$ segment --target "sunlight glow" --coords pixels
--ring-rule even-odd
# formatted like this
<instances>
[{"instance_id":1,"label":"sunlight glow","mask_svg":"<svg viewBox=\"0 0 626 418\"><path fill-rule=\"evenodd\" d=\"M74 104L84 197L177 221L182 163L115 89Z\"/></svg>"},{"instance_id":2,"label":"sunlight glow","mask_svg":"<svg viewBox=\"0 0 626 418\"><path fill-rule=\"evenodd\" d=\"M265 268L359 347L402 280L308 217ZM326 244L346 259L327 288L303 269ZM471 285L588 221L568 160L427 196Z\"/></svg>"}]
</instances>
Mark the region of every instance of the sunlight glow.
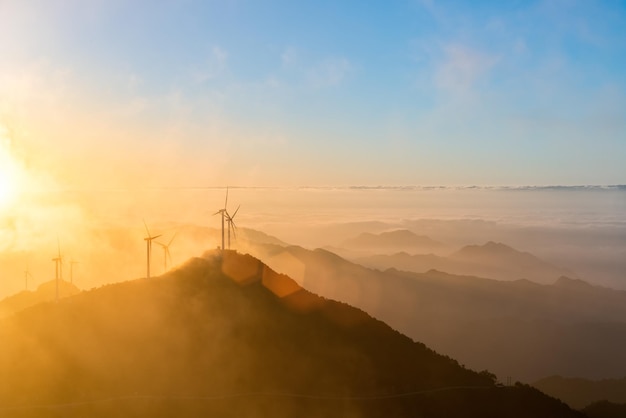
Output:
<instances>
[{"instance_id":1,"label":"sunlight glow","mask_svg":"<svg viewBox=\"0 0 626 418\"><path fill-rule=\"evenodd\" d=\"M20 170L11 152L11 144L10 139L6 137L4 130L0 130L0 209L4 209L10 207L17 199Z\"/></svg>"}]
</instances>

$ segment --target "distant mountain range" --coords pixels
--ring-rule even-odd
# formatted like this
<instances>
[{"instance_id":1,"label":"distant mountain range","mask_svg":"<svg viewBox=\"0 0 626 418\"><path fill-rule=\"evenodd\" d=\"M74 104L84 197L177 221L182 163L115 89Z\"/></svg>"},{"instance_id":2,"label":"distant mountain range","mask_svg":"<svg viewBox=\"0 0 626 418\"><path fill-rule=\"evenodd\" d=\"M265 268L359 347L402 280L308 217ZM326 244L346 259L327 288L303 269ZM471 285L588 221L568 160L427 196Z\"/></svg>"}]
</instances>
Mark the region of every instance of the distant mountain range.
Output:
<instances>
[{"instance_id":1,"label":"distant mountain range","mask_svg":"<svg viewBox=\"0 0 626 418\"><path fill-rule=\"evenodd\" d=\"M321 298L301 288L287 276L277 274L255 258L229 251L212 252L191 260L177 270L160 277L119 283L88 291L55 303L41 303L0 321L0 415L26 417L132 416L137 417L255 416L396 417L584 417L580 413L526 385L498 386L489 372L476 373L414 341L363 312L345 304Z\"/></svg>"},{"instance_id":2,"label":"distant mountain range","mask_svg":"<svg viewBox=\"0 0 626 418\"><path fill-rule=\"evenodd\" d=\"M618 404L607 401L598 401L584 408L582 411L585 414L590 418L622 418L626 417L626 404Z\"/></svg>"},{"instance_id":3,"label":"distant mountain range","mask_svg":"<svg viewBox=\"0 0 626 418\"><path fill-rule=\"evenodd\" d=\"M578 378L569 378L558 376L551 376L533 383L534 386L543 392L562 400L574 408L581 409L595 402L603 401L607 401L618 404L626 404L626 377L619 379L613 379L593 380Z\"/></svg>"},{"instance_id":4,"label":"distant mountain range","mask_svg":"<svg viewBox=\"0 0 626 418\"><path fill-rule=\"evenodd\" d=\"M527 279L539 283L548 284L552 283L559 277L563 276L576 277L571 271L554 266L529 253L518 251L504 244L490 241L483 245L472 245L466 246L446 257L431 254L425 255L417 254L412 256L406 252L402 252L391 255L377 255L355 258L354 261L365 266L385 270L391 268L422 273L433 269L454 274L469 275L500 280L510 280Z\"/></svg>"},{"instance_id":5,"label":"distant mountain range","mask_svg":"<svg viewBox=\"0 0 626 418\"><path fill-rule=\"evenodd\" d=\"M382 272L355 264L325 250L312 251L297 247L264 246L257 255L278 271L288 271L306 288L320 295L345 302L358 307L440 352L453 357L475 369L488 369L495 372L504 382L507 376L529 382L554 374L585 377L593 379L626 376L626 296L626 292L594 286L577 279L562 277L547 286L526 280L502 281L450 274L433 270L423 273L405 272L393 269Z\"/></svg>"},{"instance_id":6,"label":"distant mountain range","mask_svg":"<svg viewBox=\"0 0 626 418\"><path fill-rule=\"evenodd\" d=\"M440 250L445 247L445 245L426 236L416 234L408 230L393 230L395 231L383 232L379 234L363 233L356 237L342 242L339 246L350 249L383 250L410 249L418 251L430 252Z\"/></svg>"},{"instance_id":7,"label":"distant mountain range","mask_svg":"<svg viewBox=\"0 0 626 418\"><path fill-rule=\"evenodd\" d=\"M0 318L8 315L23 309L43 302L52 301L56 300L56 281L52 280L41 284L35 291L31 291L25 290L1 300L0 301ZM75 285L63 280L59 280L59 297L63 298L77 294L81 291Z\"/></svg>"}]
</instances>

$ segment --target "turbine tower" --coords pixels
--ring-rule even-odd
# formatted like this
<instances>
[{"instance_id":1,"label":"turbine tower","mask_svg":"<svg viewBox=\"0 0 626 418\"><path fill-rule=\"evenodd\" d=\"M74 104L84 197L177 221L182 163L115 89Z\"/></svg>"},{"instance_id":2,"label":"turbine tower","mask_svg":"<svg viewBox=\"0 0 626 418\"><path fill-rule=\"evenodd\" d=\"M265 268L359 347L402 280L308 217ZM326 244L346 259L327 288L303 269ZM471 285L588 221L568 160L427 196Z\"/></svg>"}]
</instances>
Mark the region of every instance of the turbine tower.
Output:
<instances>
[{"instance_id":1,"label":"turbine tower","mask_svg":"<svg viewBox=\"0 0 626 418\"><path fill-rule=\"evenodd\" d=\"M163 248L164 252L164 271L167 272L167 269L168 257L171 262L171 255L169 249L170 246L174 240L177 234L177 231L172 237L168 243L166 244L156 241L156 244L160 245Z\"/></svg>"},{"instance_id":2,"label":"turbine tower","mask_svg":"<svg viewBox=\"0 0 626 418\"><path fill-rule=\"evenodd\" d=\"M59 279L63 280L62 279L62 260L63 258L60 251L60 243L57 237L58 250L57 257L56 257L51 260L55 262L55 280L56 286L55 297L55 301L58 302L59 298Z\"/></svg>"},{"instance_id":3,"label":"turbine tower","mask_svg":"<svg viewBox=\"0 0 626 418\"><path fill-rule=\"evenodd\" d=\"M152 241L157 238L161 236L160 234L155 236L152 236L144 220L144 225L148 236L143 239L146 241L147 259L147 277L149 280L150 276L150 265L152 246Z\"/></svg>"}]
</instances>

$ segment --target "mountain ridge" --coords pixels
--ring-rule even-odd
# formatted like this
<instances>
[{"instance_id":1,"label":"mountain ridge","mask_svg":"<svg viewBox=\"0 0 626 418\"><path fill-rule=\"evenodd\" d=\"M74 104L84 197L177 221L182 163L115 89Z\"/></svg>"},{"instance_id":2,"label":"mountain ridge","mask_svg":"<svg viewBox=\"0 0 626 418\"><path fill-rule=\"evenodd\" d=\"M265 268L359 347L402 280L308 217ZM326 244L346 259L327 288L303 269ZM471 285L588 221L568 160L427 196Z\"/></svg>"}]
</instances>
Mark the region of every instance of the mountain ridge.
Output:
<instances>
[{"instance_id":1,"label":"mountain ridge","mask_svg":"<svg viewBox=\"0 0 626 418\"><path fill-rule=\"evenodd\" d=\"M366 249L382 248L386 249L393 248L413 248L440 249L446 246L444 244L424 235L419 235L409 230L403 229L388 231L377 234L365 232L353 238L343 241L341 245L349 248Z\"/></svg>"},{"instance_id":2,"label":"mountain ridge","mask_svg":"<svg viewBox=\"0 0 626 418\"><path fill-rule=\"evenodd\" d=\"M489 241L482 245L467 245L447 256L431 254L410 254L405 251L389 255L374 255L351 258L354 262L367 266L384 270L393 267L403 270L420 273L433 269L459 275L470 275L499 280L513 280L526 279L544 284L550 284L562 276L577 277L570 271L553 265L527 252L519 251L505 244Z\"/></svg>"},{"instance_id":3,"label":"mountain ridge","mask_svg":"<svg viewBox=\"0 0 626 418\"><path fill-rule=\"evenodd\" d=\"M362 309L415 339L478 370L489 369L503 379L509 376L525 381L533 381L550 374L578 375L591 378L614 377L626 371L626 363L621 353L626 349L626 292L595 286L581 288L537 283L526 280L504 281L432 271L423 274L396 270L373 270L320 250L311 251L300 247L262 247L257 255L279 272L285 262L294 274L296 281L308 289L325 297L343 301Z\"/></svg>"},{"instance_id":4,"label":"mountain ridge","mask_svg":"<svg viewBox=\"0 0 626 418\"><path fill-rule=\"evenodd\" d=\"M393 416L472 417L494 416L523 417L582 417L559 402L525 386L497 387L490 372L476 373L416 342L358 309L314 295L253 257L228 251L210 252L165 275L104 286L55 303L37 304L0 322L0 335L5 343L0 348L0 408L3 414L23 411L15 416L48 416L46 410L32 409L32 403L58 405L65 416L108 416L112 413L137 416L197 416L202 413L229 416L257 414L264 416L348 416L371 417Z\"/></svg>"}]
</instances>

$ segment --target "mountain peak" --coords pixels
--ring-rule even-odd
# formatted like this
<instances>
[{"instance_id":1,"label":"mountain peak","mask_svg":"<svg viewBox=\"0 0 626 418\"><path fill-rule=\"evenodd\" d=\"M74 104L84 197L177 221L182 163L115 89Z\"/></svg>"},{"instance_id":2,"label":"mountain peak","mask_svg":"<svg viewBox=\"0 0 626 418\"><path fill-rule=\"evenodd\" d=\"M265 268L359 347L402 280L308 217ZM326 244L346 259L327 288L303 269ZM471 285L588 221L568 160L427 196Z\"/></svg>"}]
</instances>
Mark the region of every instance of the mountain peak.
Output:
<instances>
[{"instance_id":1,"label":"mountain peak","mask_svg":"<svg viewBox=\"0 0 626 418\"><path fill-rule=\"evenodd\" d=\"M554 282L554 286L555 286L573 289L590 289L594 287L594 286L587 282L583 280L579 279L573 279L566 276L561 276Z\"/></svg>"},{"instance_id":2,"label":"mountain peak","mask_svg":"<svg viewBox=\"0 0 626 418\"><path fill-rule=\"evenodd\" d=\"M397 230L389 231L381 233L380 236L385 236L399 238L412 238L418 236L418 235L411 231L406 229L399 229Z\"/></svg>"},{"instance_id":3,"label":"mountain peak","mask_svg":"<svg viewBox=\"0 0 626 418\"><path fill-rule=\"evenodd\" d=\"M493 249L501 249L512 250L512 248L511 247L499 242L489 241L483 245L483 247Z\"/></svg>"},{"instance_id":4,"label":"mountain peak","mask_svg":"<svg viewBox=\"0 0 626 418\"><path fill-rule=\"evenodd\" d=\"M477 254L486 255L498 255L520 253L520 252L505 244L493 241L489 241L482 245L467 245L460 250L455 254L462 254L473 255Z\"/></svg>"}]
</instances>

